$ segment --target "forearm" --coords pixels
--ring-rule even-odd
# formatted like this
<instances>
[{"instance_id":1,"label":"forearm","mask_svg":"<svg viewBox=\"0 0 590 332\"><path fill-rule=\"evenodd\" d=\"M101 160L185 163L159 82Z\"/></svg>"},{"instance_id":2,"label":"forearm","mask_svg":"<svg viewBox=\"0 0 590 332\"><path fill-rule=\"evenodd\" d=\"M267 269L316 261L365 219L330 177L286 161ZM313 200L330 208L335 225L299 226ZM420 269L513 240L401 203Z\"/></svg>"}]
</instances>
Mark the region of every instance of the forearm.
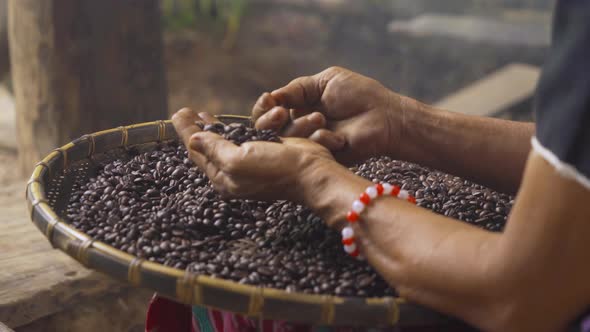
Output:
<instances>
[{"instance_id":1,"label":"forearm","mask_svg":"<svg viewBox=\"0 0 590 332\"><path fill-rule=\"evenodd\" d=\"M412 301L433 307L440 311L459 316L472 322L477 321L485 306L486 286L488 282L488 254L492 252L498 236L436 214L392 198L381 198L363 213L363 221L354 225L363 254L371 265L404 297ZM321 195L317 195L305 202L323 217L331 225L343 224L345 217L352 201L371 183L349 172L344 168L331 167L329 171L316 174L314 186L322 188Z\"/></svg>"},{"instance_id":2,"label":"forearm","mask_svg":"<svg viewBox=\"0 0 590 332\"><path fill-rule=\"evenodd\" d=\"M516 192L522 177L524 167L530 147L530 139L534 133L534 124L482 117L470 116L436 109L408 98L402 104L402 143L398 153L401 158L457 175L505 192L512 193Z\"/></svg>"},{"instance_id":3,"label":"forearm","mask_svg":"<svg viewBox=\"0 0 590 332\"><path fill-rule=\"evenodd\" d=\"M557 174L542 158L533 155L530 160L519 195L504 233L491 233L436 214L403 201L385 197L376 200L363 212L361 221L353 225L356 238L362 253L383 278L406 299L458 317L484 330L497 331L554 331L573 319L582 310L588 307L590 290L587 282L590 271L586 262L588 258L588 247L590 204L590 192ZM345 216L353 200L372 183L351 173L345 168L334 163L318 167L302 180L303 203L321 215L328 225L339 228L345 224Z\"/></svg>"}]
</instances>

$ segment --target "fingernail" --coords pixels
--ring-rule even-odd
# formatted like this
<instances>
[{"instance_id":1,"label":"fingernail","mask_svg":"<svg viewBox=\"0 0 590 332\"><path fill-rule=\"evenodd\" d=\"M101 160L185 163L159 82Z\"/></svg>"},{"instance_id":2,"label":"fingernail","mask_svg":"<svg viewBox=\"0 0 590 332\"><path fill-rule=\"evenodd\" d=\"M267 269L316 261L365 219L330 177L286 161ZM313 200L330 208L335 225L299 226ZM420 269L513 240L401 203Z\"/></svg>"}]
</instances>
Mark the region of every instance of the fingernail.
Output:
<instances>
[{"instance_id":1,"label":"fingernail","mask_svg":"<svg viewBox=\"0 0 590 332\"><path fill-rule=\"evenodd\" d=\"M198 132L192 134L189 140L189 145L191 149L193 149L198 150L198 146L200 142L201 138L199 134L203 132Z\"/></svg>"}]
</instances>

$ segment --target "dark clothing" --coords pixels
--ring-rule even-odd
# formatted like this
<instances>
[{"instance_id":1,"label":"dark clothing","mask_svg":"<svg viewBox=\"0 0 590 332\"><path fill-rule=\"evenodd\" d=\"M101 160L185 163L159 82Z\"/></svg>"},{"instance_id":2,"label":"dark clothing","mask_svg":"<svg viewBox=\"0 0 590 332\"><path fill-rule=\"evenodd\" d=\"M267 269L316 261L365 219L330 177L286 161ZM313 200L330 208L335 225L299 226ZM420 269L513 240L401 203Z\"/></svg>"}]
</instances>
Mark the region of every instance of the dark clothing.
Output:
<instances>
[{"instance_id":1,"label":"dark clothing","mask_svg":"<svg viewBox=\"0 0 590 332\"><path fill-rule=\"evenodd\" d=\"M535 103L537 123L537 130L536 135L539 142L556 156L559 160L572 166L586 178L590 178L590 1L580 0L562 0L557 2L553 25L552 45L544 66L541 78L538 85Z\"/></svg>"},{"instance_id":2,"label":"dark clothing","mask_svg":"<svg viewBox=\"0 0 590 332\"><path fill-rule=\"evenodd\" d=\"M542 155L562 173L574 179L590 190L590 101L590 0L559 0L556 5L553 24L552 46L549 52L538 87L535 101L536 121L536 138L541 147L535 150L546 151ZM590 332L590 310L573 323L568 331Z\"/></svg>"}]
</instances>

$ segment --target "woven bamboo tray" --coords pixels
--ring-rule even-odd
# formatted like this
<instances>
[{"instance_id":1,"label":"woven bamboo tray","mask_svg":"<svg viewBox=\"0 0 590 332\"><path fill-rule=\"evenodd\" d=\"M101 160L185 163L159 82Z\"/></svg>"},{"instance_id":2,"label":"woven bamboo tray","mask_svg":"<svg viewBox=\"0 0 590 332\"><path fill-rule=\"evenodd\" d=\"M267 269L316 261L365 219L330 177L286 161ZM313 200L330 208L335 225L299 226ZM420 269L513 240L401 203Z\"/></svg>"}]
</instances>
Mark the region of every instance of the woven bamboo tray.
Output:
<instances>
[{"instance_id":1,"label":"woven bamboo tray","mask_svg":"<svg viewBox=\"0 0 590 332\"><path fill-rule=\"evenodd\" d=\"M459 323L442 315L397 297L365 298L312 295L300 293L290 293L281 290L240 284L230 281L195 274L138 258L92 238L68 225L62 217L77 179L87 179L95 174L98 162L128 155L128 149L150 150L159 142L178 139L170 121L156 121L112 129L86 135L53 151L37 164L27 185L26 194L31 220L55 248L62 250L88 268L97 270L136 286L148 288L162 295L183 303L200 305L266 319L274 319L328 326L398 326L403 327L418 326L459 327ZM249 123L249 118L236 116L218 116L225 123L237 122Z\"/></svg>"}]
</instances>

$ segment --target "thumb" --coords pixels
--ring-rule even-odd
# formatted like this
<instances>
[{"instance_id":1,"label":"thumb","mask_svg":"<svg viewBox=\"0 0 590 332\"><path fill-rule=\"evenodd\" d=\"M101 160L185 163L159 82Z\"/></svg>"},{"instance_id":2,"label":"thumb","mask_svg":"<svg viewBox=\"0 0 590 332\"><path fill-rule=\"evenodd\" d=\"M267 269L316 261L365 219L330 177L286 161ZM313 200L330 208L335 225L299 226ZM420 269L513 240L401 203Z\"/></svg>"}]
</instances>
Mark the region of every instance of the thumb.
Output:
<instances>
[{"instance_id":1,"label":"thumb","mask_svg":"<svg viewBox=\"0 0 590 332\"><path fill-rule=\"evenodd\" d=\"M315 131L309 138L313 141L325 147L332 152L335 152L343 149L346 144L346 139L342 135L326 129L321 128Z\"/></svg>"},{"instance_id":2,"label":"thumb","mask_svg":"<svg viewBox=\"0 0 590 332\"><path fill-rule=\"evenodd\" d=\"M296 78L287 85L271 92L271 96L276 100L278 104L287 108L308 109L315 106L320 103L323 90L320 87L319 81L316 74L316 76L308 76Z\"/></svg>"},{"instance_id":3,"label":"thumb","mask_svg":"<svg viewBox=\"0 0 590 332\"><path fill-rule=\"evenodd\" d=\"M199 132L192 135L190 141L190 148L205 158L196 161L197 165L205 169L207 163L212 163L219 168L231 162L231 160L238 150L238 146L229 141L225 140L222 136L209 132ZM199 164L203 162L203 166Z\"/></svg>"},{"instance_id":4,"label":"thumb","mask_svg":"<svg viewBox=\"0 0 590 332\"><path fill-rule=\"evenodd\" d=\"M188 147L189 140L194 133L201 131L201 128L196 125L197 121L201 120L197 113L188 108L184 108L176 112L172 117L172 122L175 129L179 137L183 141L184 145Z\"/></svg>"},{"instance_id":5,"label":"thumb","mask_svg":"<svg viewBox=\"0 0 590 332\"><path fill-rule=\"evenodd\" d=\"M292 81L286 86L272 92L271 95L279 104L287 108L305 109L316 108L319 106L325 89L329 82L337 76L348 71L339 67L331 67L315 75L300 77ZM318 108L321 112L321 107Z\"/></svg>"}]
</instances>

